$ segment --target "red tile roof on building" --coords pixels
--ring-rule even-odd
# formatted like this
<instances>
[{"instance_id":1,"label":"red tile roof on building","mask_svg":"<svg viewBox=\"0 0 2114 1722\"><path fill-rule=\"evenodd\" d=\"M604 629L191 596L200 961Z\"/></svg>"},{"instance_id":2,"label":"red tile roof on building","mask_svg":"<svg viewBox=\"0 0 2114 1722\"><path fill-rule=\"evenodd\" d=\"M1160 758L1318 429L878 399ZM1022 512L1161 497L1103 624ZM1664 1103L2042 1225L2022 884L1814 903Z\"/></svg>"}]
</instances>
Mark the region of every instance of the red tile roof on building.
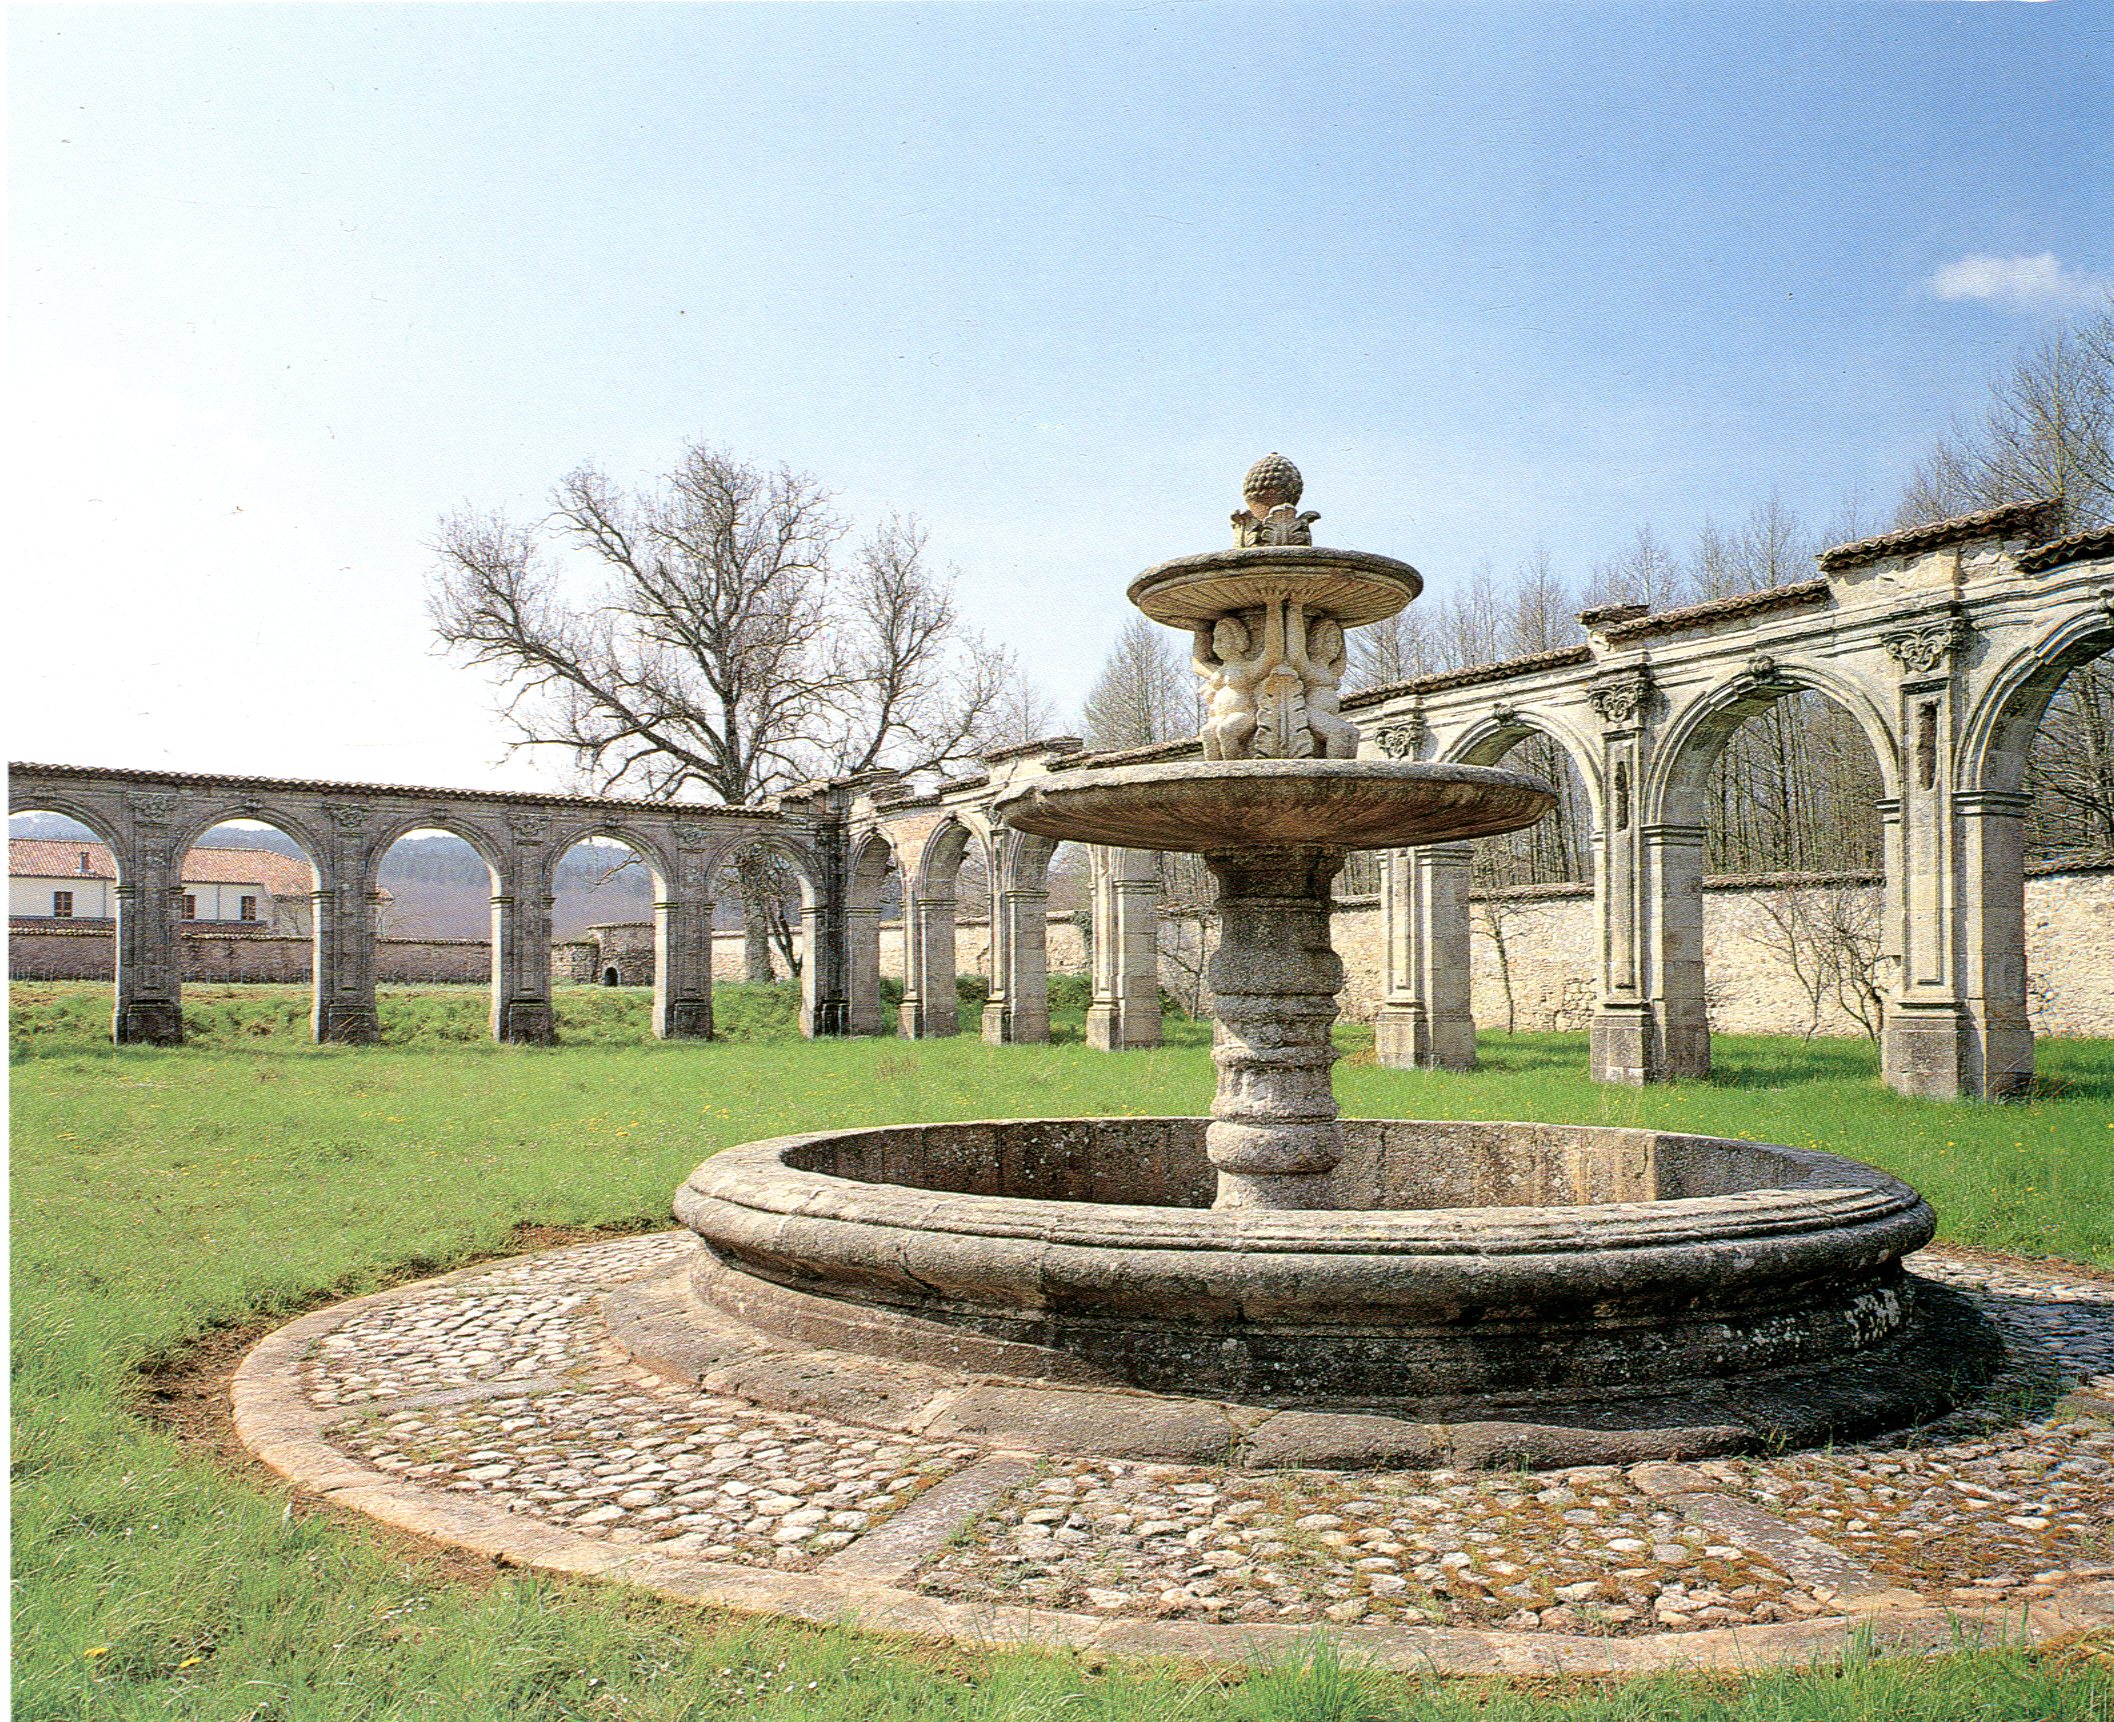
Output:
<instances>
[{"instance_id":1,"label":"red tile roof on building","mask_svg":"<svg viewBox=\"0 0 2114 1722\"><path fill-rule=\"evenodd\" d=\"M306 897L314 890L312 870L306 861L268 850L226 847L195 847L188 854L181 872L181 884L252 884L274 897ZM86 841L10 838L8 847L11 877L116 879L117 871L108 848L98 842ZM80 862L85 854L88 864L84 870Z\"/></svg>"}]
</instances>

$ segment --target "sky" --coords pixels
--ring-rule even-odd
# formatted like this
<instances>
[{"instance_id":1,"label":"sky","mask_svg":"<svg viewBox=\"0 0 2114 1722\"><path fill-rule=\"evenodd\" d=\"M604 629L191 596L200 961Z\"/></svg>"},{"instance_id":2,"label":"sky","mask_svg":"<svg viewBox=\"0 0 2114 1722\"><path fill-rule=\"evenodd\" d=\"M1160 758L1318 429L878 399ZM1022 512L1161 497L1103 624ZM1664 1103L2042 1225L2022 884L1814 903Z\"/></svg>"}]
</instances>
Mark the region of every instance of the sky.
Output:
<instances>
[{"instance_id":1,"label":"sky","mask_svg":"<svg viewBox=\"0 0 2114 1722\"><path fill-rule=\"evenodd\" d=\"M1574 582L1648 523L1677 544L1776 495L1818 524L1854 499L1881 522L1916 458L2017 350L2114 283L2114 22L2092 0L1592 4L1489 0L1476 5L12 6L7 21L12 506L5 717L9 758L444 785L562 786L561 761L507 756L490 681L435 651L425 607L437 521L465 506L539 517L557 478L585 461L644 484L694 438L815 475L857 524L915 512L977 629L1013 647L1070 716L1126 619L1125 584L1152 562L1221 544L1246 465L1275 448L1302 465L1319 541L1408 558L1438 596L1487 557L1502 573L1542 545Z\"/></svg>"}]
</instances>

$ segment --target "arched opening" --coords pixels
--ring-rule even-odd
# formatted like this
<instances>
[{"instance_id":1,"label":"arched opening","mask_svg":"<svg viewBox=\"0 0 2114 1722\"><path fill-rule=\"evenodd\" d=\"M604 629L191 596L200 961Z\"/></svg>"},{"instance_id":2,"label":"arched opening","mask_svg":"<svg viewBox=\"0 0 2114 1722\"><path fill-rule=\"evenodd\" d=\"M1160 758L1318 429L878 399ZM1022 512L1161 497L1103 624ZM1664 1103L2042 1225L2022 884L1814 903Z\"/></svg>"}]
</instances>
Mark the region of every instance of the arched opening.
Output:
<instances>
[{"instance_id":1,"label":"arched opening","mask_svg":"<svg viewBox=\"0 0 2114 1722\"><path fill-rule=\"evenodd\" d=\"M1078 1043L1084 1041L1086 1017L1092 1001L1092 936L1093 928L1092 877L1089 853L1084 845L1067 841L1054 845L1045 868L1048 1037L1052 1043Z\"/></svg>"},{"instance_id":2,"label":"arched opening","mask_svg":"<svg viewBox=\"0 0 2114 1722\"><path fill-rule=\"evenodd\" d=\"M99 1033L114 1033L120 905L120 852L99 827L75 812L31 806L9 813L10 883L10 980L16 1002L40 1005L34 1020L60 1039L76 1040L93 1020Z\"/></svg>"},{"instance_id":3,"label":"arched opening","mask_svg":"<svg viewBox=\"0 0 2114 1722\"><path fill-rule=\"evenodd\" d=\"M1707 1074L1712 1033L1881 1038L1898 968L1887 916L1885 808L1900 776L1885 725L1847 690L1827 685L1811 668L1768 666L1708 696L1672 738L1654 814L1646 820L1660 920L1652 981L1669 1075Z\"/></svg>"},{"instance_id":4,"label":"arched opening","mask_svg":"<svg viewBox=\"0 0 2114 1722\"><path fill-rule=\"evenodd\" d=\"M895 1031L894 1008L901 1004L904 969L902 882L893 849L881 832L869 831L855 843L848 869L848 897L846 909L848 1028L852 1034L869 1035Z\"/></svg>"},{"instance_id":5,"label":"arched opening","mask_svg":"<svg viewBox=\"0 0 2114 1722\"><path fill-rule=\"evenodd\" d=\"M431 1039L458 1041L505 1037L507 993L503 959L511 902L504 894L500 872L483 839L443 826L419 825L395 833L374 858L367 897L374 932L372 969L368 979L379 1037L386 1042ZM478 987L483 987L485 1008L480 1017Z\"/></svg>"},{"instance_id":6,"label":"arched opening","mask_svg":"<svg viewBox=\"0 0 2114 1722\"><path fill-rule=\"evenodd\" d=\"M965 1012L974 1011L978 1020L989 993L991 870L983 835L952 815L928 835L908 884L904 919L905 987L899 1014L902 1032L911 1038L940 1038L961 1032Z\"/></svg>"},{"instance_id":7,"label":"arched opening","mask_svg":"<svg viewBox=\"0 0 2114 1722\"><path fill-rule=\"evenodd\" d=\"M2035 1041L2051 1035L2095 1032L2089 1014L2105 972L2104 937L2087 893L2075 889L2077 872L2114 864L2114 647L2114 622L2102 608L2059 625L1995 676L1981 704L1968 715L1953 802L1969 890L1960 908L1961 992L1968 1042L1960 1073L1961 1091L1997 1097L2030 1093L2040 1056ZM1908 1048L1890 1049L1890 1064L1912 1077Z\"/></svg>"},{"instance_id":8,"label":"arched opening","mask_svg":"<svg viewBox=\"0 0 2114 1722\"><path fill-rule=\"evenodd\" d=\"M187 995L187 1017L196 1029L211 1019L234 1032L297 1031L305 1020L311 1034L326 1020L317 959L317 917L325 882L311 843L276 820L246 815L212 822L193 836L179 863L179 948Z\"/></svg>"},{"instance_id":9,"label":"arched opening","mask_svg":"<svg viewBox=\"0 0 2114 1722\"><path fill-rule=\"evenodd\" d=\"M592 1005L572 988L585 981L603 989L652 989L657 1000L665 992L660 951L665 942L661 923L669 912L665 873L650 843L616 828L604 828L555 837L550 880L554 1032L562 1039L568 1014L591 1013L598 1032L631 1030L643 1037L658 1024L649 1024L646 1002L635 996L620 1003L602 998Z\"/></svg>"},{"instance_id":10,"label":"arched opening","mask_svg":"<svg viewBox=\"0 0 2114 1722\"><path fill-rule=\"evenodd\" d=\"M1382 1057L1458 1069L1474 1066L1483 1037L1502 1037L1486 1049L1508 1063L1545 1064L1583 1061L1564 1043L1532 1038L1587 1029L1597 1002L1599 965L1594 917L1586 911L1592 892L1598 792L1587 744L1522 713L1503 712L1463 739L1445 756L1457 762L1519 770L1553 786L1557 807L1533 826L1463 844L1433 845L1392 858L1387 911L1397 931L1388 950L1388 1007L1381 1013Z\"/></svg>"},{"instance_id":11,"label":"arched opening","mask_svg":"<svg viewBox=\"0 0 2114 1722\"><path fill-rule=\"evenodd\" d=\"M715 995L714 1034L727 1039L775 1038L797 1021L801 1034L842 1032L841 1011L829 952L816 953L818 892L813 861L787 840L768 836L734 840L709 865L708 890L714 905L711 974Z\"/></svg>"}]
</instances>

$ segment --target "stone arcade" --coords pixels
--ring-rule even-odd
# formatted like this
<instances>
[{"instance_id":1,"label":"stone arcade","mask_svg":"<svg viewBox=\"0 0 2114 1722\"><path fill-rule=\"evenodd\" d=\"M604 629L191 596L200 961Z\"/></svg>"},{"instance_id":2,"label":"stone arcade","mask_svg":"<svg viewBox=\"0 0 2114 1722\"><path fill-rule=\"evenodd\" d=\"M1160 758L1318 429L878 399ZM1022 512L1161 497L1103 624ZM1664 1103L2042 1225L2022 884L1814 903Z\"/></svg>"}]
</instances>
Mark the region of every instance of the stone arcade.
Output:
<instances>
[{"instance_id":1,"label":"stone arcade","mask_svg":"<svg viewBox=\"0 0 2114 1722\"><path fill-rule=\"evenodd\" d=\"M1703 1073L1710 1060L1701 951L1702 792L1714 754L1741 721L1786 692L1814 688L1852 712L1870 740L1883 782L1888 953L1895 959L1883 1071L1898 1091L1932 1096L2017 1094L2032 1080L2024 950L2021 788L2033 731L2067 671L2114 646L2114 531L2047 539L2052 506L2028 502L1830 549L1813 580L1679 610L1590 612L1585 645L1342 697L1371 757L1488 764L1535 731L1561 744L1584 780L1595 817L1595 900L1602 931L1591 1070L1600 1080L1642 1082ZM1047 1035L1045 913L1052 841L1005 829L991 812L997 797L1029 778L1088 766L1076 739L1056 738L990 756L986 772L916 794L886 775L804 786L765 808L728 809L21 764L11 766L11 805L65 813L91 827L119 860L118 1039L166 1039L180 1033L175 866L191 839L224 818L267 819L303 842L317 871L316 1032L328 1039L372 1034L372 872L395 834L429 824L467 837L495 871L494 1032L504 1038L547 1038L549 868L578 835L632 840L657 878L656 1032L709 1033L709 880L732 851L767 840L791 858L806 890L803 1025L811 1034L880 1030L878 900L891 863L903 879L907 972L899 1029L912 1037L953 1033L954 880L969 843L979 846L993 879L993 974L985 1037L1032 1042ZM1376 1022L1383 1063L1469 1066L1467 846L1441 843L1384 857L1387 993ZM1090 853L1094 916L1091 1042L1107 1049L1158 1041L1156 910L1150 857L1099 847ZM1201 753L1189 742L1127 756L1134 762ZM1304 531L1296 513L1270 530Z\"/></svg>"}]
</instances>

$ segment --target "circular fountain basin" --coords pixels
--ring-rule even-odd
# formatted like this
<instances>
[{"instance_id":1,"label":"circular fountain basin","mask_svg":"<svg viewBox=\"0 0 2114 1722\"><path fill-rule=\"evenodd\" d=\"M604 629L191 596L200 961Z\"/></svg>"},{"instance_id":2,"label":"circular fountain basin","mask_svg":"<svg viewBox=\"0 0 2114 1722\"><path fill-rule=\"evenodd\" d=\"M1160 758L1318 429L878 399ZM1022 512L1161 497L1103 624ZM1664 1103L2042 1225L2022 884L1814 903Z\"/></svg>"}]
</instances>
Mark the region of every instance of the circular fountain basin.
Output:
<instances>
[{"instance_id":1,"label":"circular fountain basin","mask_svg":"<svg viewBox=\"0 0 2114 1722\"><path fill-rule=\"evenodd\" d=\"M1008 825L1043 836L1133 848L1207 852L1291 847L1360 850L1468 840L1530 824L1555 804L1554 792L1539 779L1499 768L1393 760L1242 759L1061 771L1030 780L998 797L993 808Z\"/></svg>"},{"instance_id":2,"label":"circular fountain basin","mask_svg":"<svg viewBox=\"0 0 2114 1722\"><path fill-rule=\"evenodd\" d=\"M1422 577L1414 567L1397 559L1374 553L1304 546L1249 546L1208 551L1163 562L1138 576L1127 589L1128 600L1156 622L1185 629L1209 627L1219 618L1290 596L1302 601L1310 615L1331 615L1344 627L1365 625L1397 614L1421 593Z\"/></svg>"},{"instance_id":3,"label":"circular fountain basin","mask_svg":"<svg viewBox=\"0 0 2114 1722\"><path fill-rule=\"evenodd\" d=\"M1724 1450L1879 1427L1942 1408L1986 1360L1975 1339L1926 1331L1945 1302L1902 1272L1901 1258L1931 1238L1934 1217L1916 1191L1872 1167L1785 1147L1656 1131L1507 1123L1346 1120L1328 1211L1215 1210L1203 1118L1119 1118L903 1126L752 1142L707 1160L678 1192L676 1215L706 1242L690 1278L692 1304L764 1343L944 1372L954 1378L1218 1401L1233 1407L1355 1413L1349 1423L1505 1427L1498 1456L1631 1458Z\"/></svg>"}]
</instances>

